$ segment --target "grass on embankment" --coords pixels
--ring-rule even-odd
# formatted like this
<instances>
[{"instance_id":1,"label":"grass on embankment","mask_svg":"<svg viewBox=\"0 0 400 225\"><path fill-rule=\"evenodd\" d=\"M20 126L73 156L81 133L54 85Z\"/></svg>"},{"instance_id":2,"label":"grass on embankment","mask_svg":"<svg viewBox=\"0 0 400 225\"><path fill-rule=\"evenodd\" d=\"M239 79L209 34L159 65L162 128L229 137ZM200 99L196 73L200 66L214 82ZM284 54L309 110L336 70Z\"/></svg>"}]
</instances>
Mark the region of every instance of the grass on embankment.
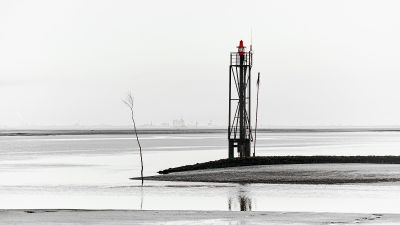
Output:
<instances>
[{"instance_id":1,"label":"grass on embankment","mask_svg":"<svg viewBox=\"0 0 400 225\"><path fill-rule=\"evenodd\" d=\"M243 166L266 165L298 164L309 164L332 163L361 163L384 164L400 164L400 156L261 156L257 157L240 158L228 159L222 159L203 163L199 163L195 164L166 169L158 172L160 174L167 174L175 172L191 171L196 170L213 169L217 168L238 167Z\"/></svg>"}]
</instances>

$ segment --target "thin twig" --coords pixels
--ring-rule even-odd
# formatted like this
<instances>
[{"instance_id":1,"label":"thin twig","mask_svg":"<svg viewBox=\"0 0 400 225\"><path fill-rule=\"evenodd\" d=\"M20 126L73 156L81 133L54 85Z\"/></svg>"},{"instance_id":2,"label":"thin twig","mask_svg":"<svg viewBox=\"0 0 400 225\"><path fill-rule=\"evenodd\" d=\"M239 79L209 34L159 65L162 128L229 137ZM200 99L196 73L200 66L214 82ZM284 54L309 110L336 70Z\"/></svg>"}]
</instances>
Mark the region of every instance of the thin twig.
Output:
<instances>
[{"instance_id":1,"label":"thin twig","mask_svg":"<svg viewBox=\"0 0 400 225\"><path fill-rule=\"evenodd\" d=\"M142 187L144 182L143 169L144 171L143 162L142 150L141 146L137 132L136 125L134 117L133 108L133 98L131 93L130 92L127 96L126 100L122 100L129 108L131 112L131 118L134 128L134 130L137 142L139 147L141 163L141 175Z\"/></svg>"}]
</instances>

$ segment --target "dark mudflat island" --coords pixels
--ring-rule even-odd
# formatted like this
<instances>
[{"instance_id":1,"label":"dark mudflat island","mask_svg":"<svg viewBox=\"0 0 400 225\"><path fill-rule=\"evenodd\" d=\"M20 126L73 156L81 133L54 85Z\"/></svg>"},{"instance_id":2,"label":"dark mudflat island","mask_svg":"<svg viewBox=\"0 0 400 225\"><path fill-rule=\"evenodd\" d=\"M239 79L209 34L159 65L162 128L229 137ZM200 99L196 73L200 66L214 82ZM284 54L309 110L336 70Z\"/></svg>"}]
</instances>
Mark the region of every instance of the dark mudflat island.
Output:
<instances>
[{"instance_id":1,"label":"dark mudflat island","mask_svg":"<svg viewBox=\"0 0 400 225\"><path fill-rule=\"evenodd\" d=\"M257 157L240 158L228 159L221 159L219 160L206 162L166 169L158 172L160 174L167 174L175 172L179 172L197 170L210 169L232 167L248 166L261 165L271 165L294 164L309 164L332 163L362 163L385 164L400 164L400 156L259 156Z\"/></svg>"},{"instance_id":2,"label":"dark mudflat island","mask_svg":"<svg viewBox=\"0 0 400 225\"><path fill-rule=\"evenodd\" d=\"M158 172L162 175L145 177L146 180L178 181L197 182L249 183L272 183L277 184L281 183L294 184L333 184L356 183L395 182L400 181L400 156L272 156L270 157L253 157L245 158L225 159L173 168L160 171Z\"/></svg>"}]
</instances>

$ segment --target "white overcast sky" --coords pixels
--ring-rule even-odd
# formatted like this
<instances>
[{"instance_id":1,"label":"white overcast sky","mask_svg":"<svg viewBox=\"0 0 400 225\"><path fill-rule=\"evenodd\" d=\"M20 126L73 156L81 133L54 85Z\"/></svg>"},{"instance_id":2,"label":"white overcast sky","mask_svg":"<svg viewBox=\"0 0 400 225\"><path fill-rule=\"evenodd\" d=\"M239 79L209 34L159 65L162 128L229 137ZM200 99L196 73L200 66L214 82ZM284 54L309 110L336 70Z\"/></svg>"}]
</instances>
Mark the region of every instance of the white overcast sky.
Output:
<instances>
[{"instance_id":1,"label":"white overcast sky","mask_svg":"<svg viewBox=\"0 0 400 225\"><path fill-rule=\"evenodd\" d=\"M262 75L260 95L260 123L265 127L306 126L400 126L400 1L337 0L333 1L313 0L207 1L175 1L117 1L113 0L75 1L35 1L1 0L0 5L0 128L52 126L72 126L77 124L86 126L105 125L119 126L129 124L129 113L120 100L130 89L135 97L135 113L138 124L167 122L179 118L206 123L211 119L216 124L227 125L227 110L229 52L234 50L241 38L248 45L252 28L255 53L253 72L260 71Z\"/></svg>"}]
</instances>

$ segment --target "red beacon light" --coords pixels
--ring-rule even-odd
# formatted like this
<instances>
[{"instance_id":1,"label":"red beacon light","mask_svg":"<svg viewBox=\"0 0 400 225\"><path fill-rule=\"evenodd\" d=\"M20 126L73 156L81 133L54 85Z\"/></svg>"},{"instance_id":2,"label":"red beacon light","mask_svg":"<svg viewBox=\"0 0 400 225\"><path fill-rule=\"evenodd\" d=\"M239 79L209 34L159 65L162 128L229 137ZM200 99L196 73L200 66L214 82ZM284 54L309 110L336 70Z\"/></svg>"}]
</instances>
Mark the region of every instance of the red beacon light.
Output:
<instances>
[{"instance_id":1,"label":"red beacon light","mask_svg":"<svg viewBox=\"0 0 400 225\"><path fill-rule=\"evenodd\" d=\"M242 40L241 39L238 48L237 46L240 57L241 55L242 57L245 53L245 49L246 47L244 45Z\"/></svg>"}]
</instances>

